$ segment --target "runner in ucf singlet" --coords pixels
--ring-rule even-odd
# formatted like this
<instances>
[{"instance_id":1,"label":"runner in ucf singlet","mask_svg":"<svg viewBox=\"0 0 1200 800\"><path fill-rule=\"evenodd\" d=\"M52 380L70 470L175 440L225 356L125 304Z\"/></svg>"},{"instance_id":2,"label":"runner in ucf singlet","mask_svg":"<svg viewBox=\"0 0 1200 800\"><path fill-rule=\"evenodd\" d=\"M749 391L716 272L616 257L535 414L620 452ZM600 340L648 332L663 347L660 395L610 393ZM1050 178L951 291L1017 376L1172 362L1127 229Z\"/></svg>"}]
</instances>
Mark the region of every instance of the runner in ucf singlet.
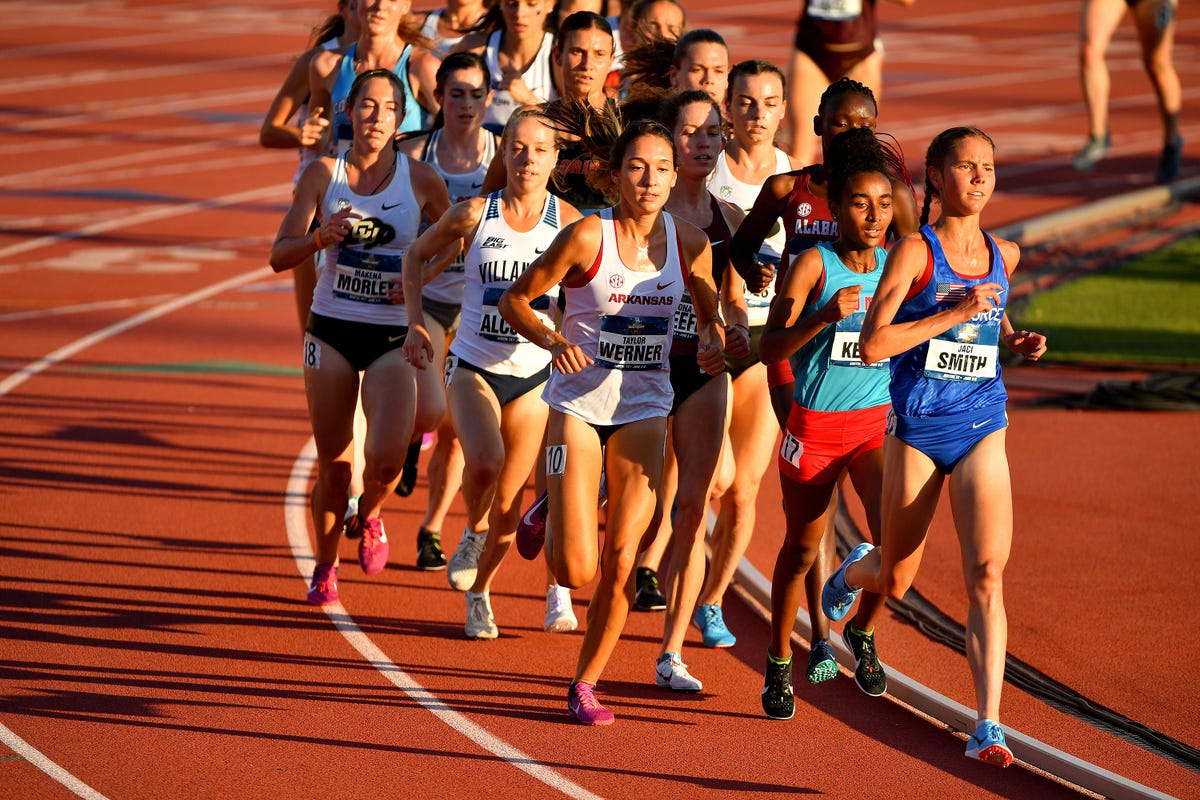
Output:
<instances>
[{"instance_id":1,"label":"runner in ucf singlet","mask_svg":"<svg viewBox=\"0 0 1200 800\"><path fill-rule=\"evenodd\" d=\"M552 373L542 397L554 409L574 415L594 425L618 425L655 416L668 416L673 395L667 369L674 314L685 289L681 261L682 257L671 215L663 213L669 257L660 272L644 272L628 269L618 254L611 208L600 212L602 244L585 284L562 284L566 300L562 330L563 338L577 344L595 363L574 374Z\"/></svg>"}]
</instances>

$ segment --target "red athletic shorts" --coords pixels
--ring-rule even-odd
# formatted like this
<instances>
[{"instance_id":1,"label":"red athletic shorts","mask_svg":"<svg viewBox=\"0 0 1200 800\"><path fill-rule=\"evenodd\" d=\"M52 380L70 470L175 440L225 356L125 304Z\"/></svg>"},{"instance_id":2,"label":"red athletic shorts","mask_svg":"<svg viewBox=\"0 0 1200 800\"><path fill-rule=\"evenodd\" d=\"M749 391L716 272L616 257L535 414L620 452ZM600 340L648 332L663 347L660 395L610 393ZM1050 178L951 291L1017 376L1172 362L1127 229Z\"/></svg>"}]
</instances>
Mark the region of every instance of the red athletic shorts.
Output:
<instances>
[{"instance_id":1,"label":"red athletic shorts","mask_svg":"<svg viewBox=\"0 0 1200 800\"><path fill-rule=\"evenodd\" d=\"M889 405L851 411L823 412L810 410L793 403L786 425L778 461L781 475L797 482L808 484L823 484L835 482L840 474L858 459L883 445Z\"/></svg>"}]
</instances>

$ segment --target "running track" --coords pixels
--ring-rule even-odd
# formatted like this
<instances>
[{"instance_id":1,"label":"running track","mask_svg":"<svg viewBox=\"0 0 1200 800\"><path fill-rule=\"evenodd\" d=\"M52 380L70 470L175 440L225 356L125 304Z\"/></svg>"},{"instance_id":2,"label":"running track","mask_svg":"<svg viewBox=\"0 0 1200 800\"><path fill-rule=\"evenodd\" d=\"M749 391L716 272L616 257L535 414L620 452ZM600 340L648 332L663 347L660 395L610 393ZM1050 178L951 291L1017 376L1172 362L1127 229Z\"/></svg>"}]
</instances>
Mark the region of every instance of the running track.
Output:
<instances>
[{"instance_id":1,"label":"running track","mask_svg":"<svg viewBox=\"0 0 1200 800\"><path fill-rule=\"evenodd\" d=\"M865 698L845 675L817 690L798 682L798 715L786 724L764 720L757 701L768 628L742 596L729 595L726 614L740 641L730 652L703 651L693 639L685 658L707 686L699 697L666 696L649 681L662 616L633 616L601 688L619 723L599 732L567 724L562 699L579 638L541 633L540 567L511 558L493 596L503 638L488 644L461 640L462 597L410 566L421 495L388 504L394 566L376 579L362 579L347 546L340 608L328 615L303 603L308 433L289 280L262 267L287 197L295 155L258 149L257 125L305 31L321 15L310 6L278 0L249 4L9 2L0 63L0 409L0 742L0 795L13 798L390 797L1060 797L1077 792L1029 769L993 770L964 760L960 738L893 702ZM1018 531L1006 582L1011 653L1103 705L1194 746L1200 742L1191 694L1197 651L1188 613L1174 612L1194 590L1197 421L1190 415L1058 411L1028 404L1052 369L1016 373L1010 444ZM901 137L914 167L929 137L949 124L978 123L998 140L1001 188L988 210L989 226L1016 221L1146 185L1157 155L1159 128L1128 23L1114 46L1113 157L1084 180L1065 166L1084 129L1074 64L1078 3L1017 2L989 10L943 0L923 0L909 11L882 4L889 65L880 127ZM1200 798L1196 774L1077 721L1010 686L1005 693L1004 723L1052 746L1169 795ZM762 2L721 9L709 0L691 5L692 23L722 29L739 57L786 58L794 2ZM879 643L886 663L960 703L973 704L965 660L898 621L883 622ZM955 544L944 514L937 521L917 588L953 618L965 615ZM769 574L781 527L776 480L767 476L750 563ZM1184 16L1176 59L1193 109L1200 84L1200 19ZM1189 175L1195 174L1200 128L1194 112L1184 119ZM452 548L459 513L445 532Z\"/></svg>"}]
</instances>

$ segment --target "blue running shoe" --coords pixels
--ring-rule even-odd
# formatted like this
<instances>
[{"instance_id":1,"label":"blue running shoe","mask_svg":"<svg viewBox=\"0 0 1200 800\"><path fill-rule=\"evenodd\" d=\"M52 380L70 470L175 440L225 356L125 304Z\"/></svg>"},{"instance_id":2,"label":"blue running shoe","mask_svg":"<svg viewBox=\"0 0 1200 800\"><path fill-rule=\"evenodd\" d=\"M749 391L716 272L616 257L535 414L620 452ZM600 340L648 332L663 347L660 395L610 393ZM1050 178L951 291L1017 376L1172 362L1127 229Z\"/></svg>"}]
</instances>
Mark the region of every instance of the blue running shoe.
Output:
<instances>
[{"instance_id":1,"label":"blue running shoe","mask_svg":"<svg viewBox=\"0 0 1200 800\"><path fill-rule=\"evenodd\" d=\"M1013 755L1006 742L1004 734L1000 725L990 720L984 720L979 722L974 734L968 740L965 755L968 758L1004 768L1010 766L1013 760Z\"/></svg>"},{"instance_id":2,"label":"blue running shoe","mask_svg":"<svg viewBox=\"0 0 1200 800\"><path fill-rule=\"evenodd\" d=\"M821 601L823 613L832 621L838 621L844 618L851 608L862 589L850 589L845 582L845 572L849 565L860 560L874 548L872 544L864 542L853 549L842 563L829 578L823 587Z\"/></svg>"},{"instance_id":3,"label":"blue running shoe","mask_svg":"<svg viewBox=\"0 0 1200 800\"><path fill-rule=\"evenodd\" d=\"M708 604L698 607L693 617L693 623L701 630L703 646L714 648L725 648L732 647L736 642L736 637L729 631L724 622L721 606L714 604Z\"/></svg>"},{"instance_id":4,"label":"blue running shoe","mask_svg":"<svg viewBox=\"0 0 1200 800\"><path fill-rule=\"evenodd\" d=\"M812 645L806 673L808 681L813 685L833 679L837 674L838 670L835 654L828 640L823 638L818 640Z\"/></svg>"}]
</instances>

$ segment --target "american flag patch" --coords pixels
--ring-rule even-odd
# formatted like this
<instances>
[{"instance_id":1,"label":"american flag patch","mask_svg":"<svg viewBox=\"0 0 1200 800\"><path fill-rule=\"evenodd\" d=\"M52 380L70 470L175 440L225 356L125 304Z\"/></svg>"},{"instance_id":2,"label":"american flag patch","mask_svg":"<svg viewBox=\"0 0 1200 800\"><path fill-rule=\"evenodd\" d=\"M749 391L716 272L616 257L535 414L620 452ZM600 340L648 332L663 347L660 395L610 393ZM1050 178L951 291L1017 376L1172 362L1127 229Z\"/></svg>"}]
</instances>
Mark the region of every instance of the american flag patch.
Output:
<instances>
[{"instance_id":1,"label":"american flag patch","mask_svg":"<svg viewBox=\"0 0 1200 800\"><path fill-rule=\"evenodd\" d=\"M935 290L935 302L954 301L960 301L966 297L967 288L965 284L955 283L937 283Z\"/></svg>"}]
</instances>

